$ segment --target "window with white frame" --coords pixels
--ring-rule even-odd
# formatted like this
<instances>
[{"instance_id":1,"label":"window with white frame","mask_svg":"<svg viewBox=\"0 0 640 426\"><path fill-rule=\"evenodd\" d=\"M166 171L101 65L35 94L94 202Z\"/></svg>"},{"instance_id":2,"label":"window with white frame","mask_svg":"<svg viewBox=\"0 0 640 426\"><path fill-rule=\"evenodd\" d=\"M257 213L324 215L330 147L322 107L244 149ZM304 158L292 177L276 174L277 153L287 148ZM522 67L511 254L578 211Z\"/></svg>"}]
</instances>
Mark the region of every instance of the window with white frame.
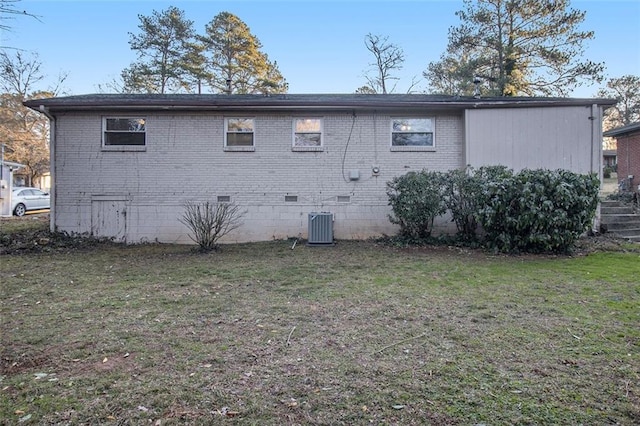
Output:
<instances>
[{"instance_id":1,"label":"window with white frame","mask_svg":"<svg viewBox=\"0 0 640 426\"><path fill-rule=\"evenodd\" d=\"M409 149L416 148L418 149L423 148L430 149L435 147L434 129L434 124L435 120L432 118L392 118L391 143L392 148L405 148Z\"/></svg>"},{"instance_id":2,"label":"window with white frame","mask_svg":"<svg viewBox=\"0 0 640 426\"><path fill-rule=\"evenodd\" d=\"M238 117L240 118L225 118L225 148L254 148L254 138L255 122L254 118Z\"/></svg>"},{"instance_id":3,"label":"window with white frame","mask_svg":"<svg viewBox=\"0 0 640 426\"><path fill-rule=\"evenodd\" d=\"M317 150L322 148L322 130L323 124L321 118L294 118L293 123L293 150Z\"/></svg>"},{"instance_id":4,"label":"window with white frame","mask_svg":"<svg viewBox=\"0 0 640 426\"><path fill-rule=\"evenodd\" d=\"M146 146L146 119L142 117L103 117L103 147L121 147L125 146L142 147Z\"/></svg>"}]
</instances>

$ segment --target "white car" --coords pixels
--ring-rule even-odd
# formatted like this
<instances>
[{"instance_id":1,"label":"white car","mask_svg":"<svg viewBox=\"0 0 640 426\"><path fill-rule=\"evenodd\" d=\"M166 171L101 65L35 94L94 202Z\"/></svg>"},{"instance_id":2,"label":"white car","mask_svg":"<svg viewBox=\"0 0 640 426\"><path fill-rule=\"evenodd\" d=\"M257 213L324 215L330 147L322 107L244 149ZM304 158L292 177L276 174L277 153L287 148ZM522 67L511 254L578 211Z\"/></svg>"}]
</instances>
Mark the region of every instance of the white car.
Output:
<instances>
[{"instance_id":1,"label":"white car","mask_svg":"<svg viewBox=\"0 0 640 426\"><path fill-rule=\"evenodd\" d=\"M11 210L15 216L24 216L27 211L50 209L50 194L37 188L25 187L17 187L12 189Z\"/></svg>"}]
</instances>

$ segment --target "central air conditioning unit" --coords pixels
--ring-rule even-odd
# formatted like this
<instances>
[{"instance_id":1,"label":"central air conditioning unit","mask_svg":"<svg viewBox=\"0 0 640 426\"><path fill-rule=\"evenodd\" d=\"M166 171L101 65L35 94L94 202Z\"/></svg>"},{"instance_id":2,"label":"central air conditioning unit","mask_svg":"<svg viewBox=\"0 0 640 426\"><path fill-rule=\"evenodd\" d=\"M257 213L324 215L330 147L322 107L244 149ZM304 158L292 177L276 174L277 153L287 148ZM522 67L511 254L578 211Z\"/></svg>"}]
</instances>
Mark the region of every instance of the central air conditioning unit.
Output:
<instances>
[{"instance_id":1,"label":"central air conditioning unit","mask_svg":"<svg viewBox=\"0 0 640 426\"><path fill-rule=\"evenodd\" d=\"M327 246L334 245L333 232L333 214L328 212L314 212L308 214L308 240L307 245L316 246Z\"/></svg>"}]
</instances>

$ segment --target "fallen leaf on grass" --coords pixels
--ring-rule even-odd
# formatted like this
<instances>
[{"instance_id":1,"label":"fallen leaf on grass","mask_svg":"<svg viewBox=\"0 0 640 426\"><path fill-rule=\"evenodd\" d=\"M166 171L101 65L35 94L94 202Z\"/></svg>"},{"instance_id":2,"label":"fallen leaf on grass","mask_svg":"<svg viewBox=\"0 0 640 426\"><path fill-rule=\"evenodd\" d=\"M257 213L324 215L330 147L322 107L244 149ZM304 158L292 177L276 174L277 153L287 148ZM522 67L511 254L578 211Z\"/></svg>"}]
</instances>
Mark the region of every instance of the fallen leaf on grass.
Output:
<instances>
[{"instance_id":1,"label":"fallen leaf on grass","mask_svg":"<svg viewBox=\"0 0 640 426\"><path fill-rule=\"evenodd\" d=\"M149 409L141 405L140 405L136 408L139 410L144 412L148 412L149 410Z\"/></svg>"},{"instance_id":2,"label":"fallen leaf on grass","mask_svg":"<svg viewBox=\"0 0 640 426\"><path fill-rule=\"evenodd\" d=\"M298 404L296 400L297 399L291 398L288 400L282 400L280 401L289 407L296 407Z\"/></svg>"},{"instance_id":3,"label":"fallen leaf on grass","mask_svg":"<svg viewBox=\"0 0 640 426\"><path fill-rule=\"evenodd\" d=\"M571 366L576 367L578 366L578 362L573 360L567 359L563 360L562 359L561 363L567 366Z\"/></svg>"},{"instance_id":4,"label":"fallen leaf on grass","mask_svg":"<svg viewBox=\"0 0 640 426\"><path fill-rule=\"evenodd\" d=\"M219 410L217 410L217 413L224 416L230 417L234 417L240 414L238 411L234 411L225 406L226 407L223 407Z\"/></svg>"},{"instance_id":5,"label":"fallen leaf on grass","mask_svg":"<svg viewBox=\"0 0 640 426\"><path fill-rule=\"evenodd\" d=\"M17 410L13 413L17 415L21 415L25 414L25 411L21 410Z\"/></svg>"},{"instance_id":6,"label":"fallen leaf on grass","mask_svg":"<svg viewBox=\"0 0 640 426\"><path fill-rule=\"evenodd\" d=\"M27 415L20 418L19 417L18 423L22 423L30 420L32 416L32 414L27 414Z\"/></svg>"}]
</instances>

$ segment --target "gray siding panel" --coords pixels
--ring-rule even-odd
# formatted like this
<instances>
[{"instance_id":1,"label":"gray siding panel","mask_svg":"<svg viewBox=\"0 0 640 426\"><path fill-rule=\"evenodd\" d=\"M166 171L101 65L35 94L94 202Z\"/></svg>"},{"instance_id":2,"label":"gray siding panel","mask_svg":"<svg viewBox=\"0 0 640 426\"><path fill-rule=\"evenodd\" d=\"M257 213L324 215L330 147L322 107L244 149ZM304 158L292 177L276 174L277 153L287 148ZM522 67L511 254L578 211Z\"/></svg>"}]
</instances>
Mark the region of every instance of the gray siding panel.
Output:
<instances>
[{"instance_id":1,"label":"gray siding panel","mask_svg":"<svg viewBox=\"0 0 640 426\"><path fill-rule=\"evenodd\" d=\"M500 109L482 110L468 110L465 118L466 146L467 163L475 167L486 165L505 165L517 171L526 168L566 169L581 173L598 172L593 163L594 150L592 130L591 107L548 107L542 108Z\"/></svg>"}]
</instances>

